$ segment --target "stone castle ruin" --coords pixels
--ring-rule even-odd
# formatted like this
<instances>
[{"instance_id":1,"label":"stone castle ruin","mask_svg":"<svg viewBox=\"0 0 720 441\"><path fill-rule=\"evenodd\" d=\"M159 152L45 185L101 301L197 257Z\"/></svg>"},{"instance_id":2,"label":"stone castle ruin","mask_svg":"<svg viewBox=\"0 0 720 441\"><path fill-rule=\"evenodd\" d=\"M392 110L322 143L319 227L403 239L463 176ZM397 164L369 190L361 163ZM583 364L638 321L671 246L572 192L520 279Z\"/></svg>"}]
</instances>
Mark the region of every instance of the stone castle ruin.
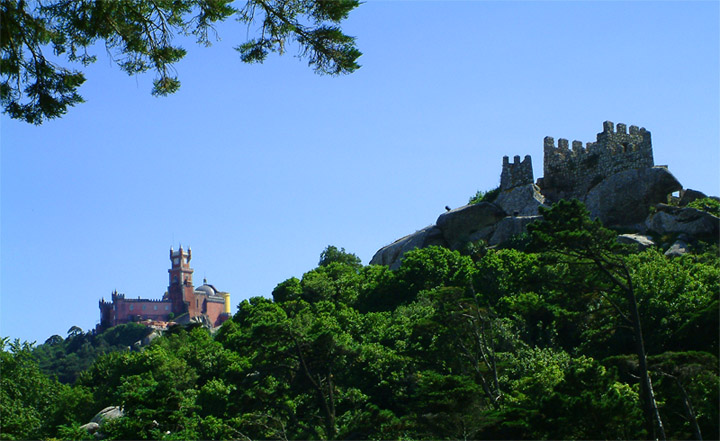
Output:
<instances>
[{"instance_id":1,"label":"stone castle ruin","mask_svg":"<svg viewBox=\"0 0 720 441\"><path fill-rule=\"evenodd\" d=\"M538 181L538 185L546 196L554 200L576 198L581 198L593 187L609 176L627 170L649 168L654 166L650 131L631 125L628 130L626 124L618 123L615 130L613 122L607 121L603 123L603 132L597 134L596 142L588 142L584 148L581 141L572 141L572 149L568 148L568 139L558 139L557 147L552 137L544 137L543 177Z\"/></svg>"},{"instance_id":2,"label":"stone castle ruin","mask_svg":"<svg viewBox=\"0 0 720 441\"><path fill-rule=\"evenodd\" d=\"M593 187L608 177L622 171L635 169L650 168L654 166L650 131L633 125L628 128L625 124L619 123L616 129L613 122L607 121L603 125L603 132L597 134L596 142L587 142L584 148L581 141L573 141L570 149L568 139L560 138L556 145L553 137L548 136L544 138L543 177L538 179L537 185L545 196L554 200L576 198L582 197ZM506 190L534 183L531 155L526 155L522 162L517 154L511 163L508 156L503 157L500 188Z\"/></svg>"},{"instance_id":3,"label":"stone castle ruin","mask_svg":"<svg viewBox=\"0 0 720 441\"><path fill-rule=\"evenodd\" d=\"M707 213L684 206L693 198L706 197L702 193L692 190L685 190L665 166L655 166L650 131L636 126L604 121L602 132L598 133L595 142L582 143L561 138L555 143L554 137L545 137L543 145L543 177L534 180L531 155L526 155L522 161L515 155L511 163L508 156L503 157L498 195L494 200L460 207L440 215L436 223L380 249L371 259L370 264L382 264L397 268L404 253L413 249L436 245L459 250L468 243L482 240L491 246L498 245L523 232L528 224L540 218L538 209L563 199L575 198L585 203L592 217L600 219L606 226L634 230L640 233L653 232L662 234L681 233L691 236L717 236L720 226L719 219ZM667 205L671 194L680 190L679 208Z\"/></svg>"}]
</instances>

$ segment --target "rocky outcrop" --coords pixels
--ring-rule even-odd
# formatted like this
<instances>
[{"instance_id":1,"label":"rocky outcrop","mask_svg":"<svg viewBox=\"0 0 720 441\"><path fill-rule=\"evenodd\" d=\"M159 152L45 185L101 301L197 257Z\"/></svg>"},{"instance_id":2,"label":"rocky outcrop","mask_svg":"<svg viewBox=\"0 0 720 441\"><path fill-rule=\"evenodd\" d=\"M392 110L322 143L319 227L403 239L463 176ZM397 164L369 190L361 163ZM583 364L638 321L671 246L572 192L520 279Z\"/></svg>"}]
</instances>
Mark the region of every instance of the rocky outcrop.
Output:
<instances>
[{"instance_id":1,"label":"rocky outcrop","mask_svg":"<svg viewBox=\"0 0 720 441\"><path fill-rule=\"evenodd\" d=\"M370 264L385 265L393 269L399 268L402 256L407 252L417 248L423 248L434 245L446 247L454 250L462 248L467 242L481 240L490 240L495 230L495 225L505 217L504 211L492 203L482 202L478 204L468 205L447 212L440 215L435 225L429 226L402 238L378 250L370 261Z\"/></svg>"},{"instance_id":2,"label":"rocky outcrop","mask_svg":"<svg viewBox=\"0 0 720 441\"><path fill-rule=\"evenodd\" d=\"M689 251L689 247L687 243L681 240L677 240L664 254L669 257L679 257L685 254Z\"/></svg>"},{"instance_id":3,"label":"rocky outcrop","mask_svg":"<svg viewBox=\"0 0 720 441\"><path fill-rule=\"evenodd\" d=\"M542 216L537 215L535 216L508 216L499 221L495 226L493 233L488 242L488 244L492 246L501 244L508 241L513 237L526 231L527 225L537 220L542 219Z\"/></svg>"},{"instance_id":4,"label":"rocky outcrop","mask_svg":"<svg viewBox=\"0 0 720 441\"><path fill-rule=\"evenodd\" d=\"M486 240L492 233L494 225L499 221L505 217L505 212L493 203L483 202L476 204L468 205L446 212L439 216L436 224L449 248L454 250L460 248L470 241L474 241L482 239Z\"/></svg>"},{"instance_id":5,"label":"rocky outcrop","mask_svg":"<svg viewBox=\"0 0 720 441\"><path fill-rule=\"evenodd\" d=\"M618 242L624 244L635 245L639 251L643 251L646 249L655 245L654 241L648 236L640 234L620 234L617 239Z\"/></svg>"},{"instance_id":6,"label":"rocky outcrop","mask_svg":"<svg viewBox=\"0 0 720 441\"><path fill-rule=\"evenodd\" d=\"M151 333L142 339L142 345L145 346L149 345L153 340L161 336L162 334L163 333L158 330L154 330Z\"/></svg>"},{"instance_id":7,"label":"rocky outcrop","mask_svg":"<svg viewBox=\"0 0 720 441\"><path fill-rule=\"evenodd\" d=\"M124 416L124 412L120 406L110 406L103 409L94 416L89 423L80 426L80 428L85 430L90 434L94 434L95 438L102 438L102 434L99 432L103 425L107 422Z\"/></svg>"},{"instance_id":8,"label":"rocky outcrop","mask_svg":"<svg viewBox=\"0 0 720 441\"><path fill-rule=\"evenodd\" d=\"M99 427L100 427L98 423L92 422L80 426L80 429L85 429L88 433L93 434L98 431Z\"/></svg>"},{"instance_id":9,"label":"rocky outcrop","mask_svg":"<svg viewBox=\"0 0 720 441\"><path fill-rule=\"evenodd\" d=\"M660 234L683 233L692 237L717 236L720 231L720 218L703 211L687 207L676 207L664 204L659 204L655 207L657 211L648 217L645 223L647 229Z\"/></svg>"},{"instance_id":10,"label":"rocky outcrop","mask_svg":"<svg viewBox=\"0 0 720 441\"><path fill-rule=\"evenodd\" d=\"M91 420L91 422L99 424L101 426L107 421L119 418L125 415L121 407L117 406L110 406L105 408L96 414Z\"/></svg>"},{"instance_id":11,"label":"rocky outcrop","mask_svg":"<svg viewBox=\"0 0 720 441\"><path fill-rule=\"evenodd\" d=\"M447 246L441 230L433 225L422 229L414 233L397 240L391 244L384 247L377 251L371 260L370 264L389 266L392 269L396 269L400 266L402 255L409 251L418 248L424 248L432 245Z\"/></svg>"},{"instance_id":12,"label":"rocky outcrop","mask_svg":"<svg viewBox=\"0 0 720 441\"><path fill-rule=\"evenodd\" d=\"M538 214L538 207L544 206L545 200L544 196L540 193L540 189L534 184L528 184L504 190L501 190L498 196L493 202L505 212L509 215L522 216L532 216Z\"/></svg>"},{"instance_id":13,"label":"rocky outcrop","mask_svg":"<svg viewBox=\"0 0 720 441\"><path fill-rule=\"evenodd\" d=\"M622 171L606 178L591 189L587 194L584 200L592 218L599 218L605 226L630 226L643 222L650 212L650 208L656 204L667 202L668 195L683 188L676 178L665 168L661 167L646 168Z\"/></svg>"},{"instance_id":14,"label":"rocky outcrop","mask_svg":"<svg viewBox=\"0 0 720 441\"><path fill-rule=\"evenodd\" d=\"M679 206L683 207L694 201L698 199L706 198L708 196L703 193L699 191L691 189L685 189L680 192L680 198L678 202Z\"/></svg>"}]
</instances>

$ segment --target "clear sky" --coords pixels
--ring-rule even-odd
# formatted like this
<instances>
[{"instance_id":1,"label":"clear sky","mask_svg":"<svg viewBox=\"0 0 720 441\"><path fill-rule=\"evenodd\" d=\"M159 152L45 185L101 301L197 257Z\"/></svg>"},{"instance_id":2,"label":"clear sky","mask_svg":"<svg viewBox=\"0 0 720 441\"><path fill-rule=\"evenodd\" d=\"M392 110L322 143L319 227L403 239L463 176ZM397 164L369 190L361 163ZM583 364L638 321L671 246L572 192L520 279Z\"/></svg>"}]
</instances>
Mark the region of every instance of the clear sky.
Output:
<instances>
[{"instance_id":1,"label":"clear sky","mask_svg":"<svg viewBox=\"0 0 720 441\"><path fill-rule=\"evenodd\" d=\"M129 297L160 298L168 287L169 247L192 246L196 287L205 277L219 289L231 292L233 305L251 296L269 296L277 283L316 267L320 252L330 243L357 254L365 264L384 245L435 222L446 206L460 207L477 191L498 186L503 155L532 155L536 178L541 177L543 136L593 142L605 119L651 130L656 164L666 164L685 187L719 195L719 2L368 2L354 10L342 28L357 39L363 68L346 77L319 77L291 52L258 65L244 65L232 47L245 41L246 28L233 22L219 28L222 40L208 49L187 44L188 56L176 66L183 87L170 98L151 97L152 73L128 78L98 50L99 61L86 70L87 81L80 91L88 102L74 107L66 116L37 127L2 117L0 335L42 342L54 333L63 336L72 325L91 330L99 320L98 301L116 289Z\"/></svg>"}]
</instances>

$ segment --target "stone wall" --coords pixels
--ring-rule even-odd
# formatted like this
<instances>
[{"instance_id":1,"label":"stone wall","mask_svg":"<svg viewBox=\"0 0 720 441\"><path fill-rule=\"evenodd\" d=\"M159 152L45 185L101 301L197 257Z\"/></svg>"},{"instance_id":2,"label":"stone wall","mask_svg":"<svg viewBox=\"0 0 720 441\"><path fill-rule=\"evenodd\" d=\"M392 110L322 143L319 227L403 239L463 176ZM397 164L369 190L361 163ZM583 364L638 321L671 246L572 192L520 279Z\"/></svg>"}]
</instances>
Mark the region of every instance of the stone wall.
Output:
<instances>
[{"instance_id":1,"label":"stone wall","mask_svg":"<svg viewBox=\"0 0 720 441\"><path fill-rule=\"evenodd\" d=\"M501 176L501 182L500 186L501 190L507 190L515 187L534 183L532 164L530 155L526 155L522 162L520 160L520 156L516 154L512 163L509 162L509 157L504 155Z\"/></svg>"},{"instance_id":2,"label":"stone wall","mask_svg":"<svg viewBox=\"0 0 720 441\"><path fill-rule=\"evenodd\" d=\"M557 147L553 137L544 137L544 177L537 181L544 194L553 200L575 198L581 199L593 187L605 178L619 172L627 170L653 167L654 165L650 132L645 129L634 126L627 128L626 124L618 123L616 129L611 121L605 121L603 125L603 132L597 134L596 142L588 142L584 148L581 141L572 141L572 149L569 148L567 139L558 139Z\"/></svg>"}]
</instances>

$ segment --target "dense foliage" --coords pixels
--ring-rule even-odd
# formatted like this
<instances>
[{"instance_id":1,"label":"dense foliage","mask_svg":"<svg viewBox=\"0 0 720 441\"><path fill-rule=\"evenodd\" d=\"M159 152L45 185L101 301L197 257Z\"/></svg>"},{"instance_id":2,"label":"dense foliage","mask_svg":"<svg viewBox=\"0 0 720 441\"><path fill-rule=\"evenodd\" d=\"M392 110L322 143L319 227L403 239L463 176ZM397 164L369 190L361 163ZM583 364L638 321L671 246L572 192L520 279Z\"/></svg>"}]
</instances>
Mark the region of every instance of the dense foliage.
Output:
<instances>
[{"instance_id":1,"label":"dense foliage","mask_svg":"<svg viewBox=\"0 0 720 441\"><path fill-rule=\"evenodd\" d=\"M331 246L322 253L319 267L278 284L270 298L255 297L241 302L236 313L214 336L201 327L174 329L141 350L121 350L103 354L69 386L41 372L29 346L6 341L2 354L2 437L7 438L77 438L93 414L106 406L121 405L126 415L101 427L103 437L122 439L648 439L658 428L646 405L648 395L654 400L663 431L668 439L718 439L718 293L720 289L720 261L717 254L691 254L671 259L652 249L641 253L615 244L614 234L589 219L579 204L560 204L545 213L545 223L534 225L527 251L487 249L471 257L436 246L407 253L399 270L360 265L355 256ZM643 362L654 394L643 391ZM635 299L640 323L632 322L630 300ZM642 330L644 353L638 353L637 329ZM73 336L53 344L72 346Z\"/></svg>"},{"instance_id":2,"label":"dense foliage","mask_svg":"<svg viewBox=\"0 0 720 441\"><path fill-rule=\"evenodd\" d=\"M693 201L688 204L688 207L695 208L709 213L715 216L720 216L720 202L716 199L707 197L705 198L701 198Z\"/></svg>"},{"instance_id":3,"label":"dense foliage","mask_svg":"<svg viewBox=\"0 0 720 441\"><path fill-rule=\"evenodd\" d=\"M127 349L139 342L150 333L150 329L140 324L133 323L117 326L97 335L91 331L85 333L78 327L74 326L69 329L65 339L58 335L54 335L47 339L45 343L34 348L32 352L38 362L40 370L50 376L54 375L61 383L68 384L74 383L81 372L85 371L99 356L110 352Z\"/></svg>"}]
</instances>

